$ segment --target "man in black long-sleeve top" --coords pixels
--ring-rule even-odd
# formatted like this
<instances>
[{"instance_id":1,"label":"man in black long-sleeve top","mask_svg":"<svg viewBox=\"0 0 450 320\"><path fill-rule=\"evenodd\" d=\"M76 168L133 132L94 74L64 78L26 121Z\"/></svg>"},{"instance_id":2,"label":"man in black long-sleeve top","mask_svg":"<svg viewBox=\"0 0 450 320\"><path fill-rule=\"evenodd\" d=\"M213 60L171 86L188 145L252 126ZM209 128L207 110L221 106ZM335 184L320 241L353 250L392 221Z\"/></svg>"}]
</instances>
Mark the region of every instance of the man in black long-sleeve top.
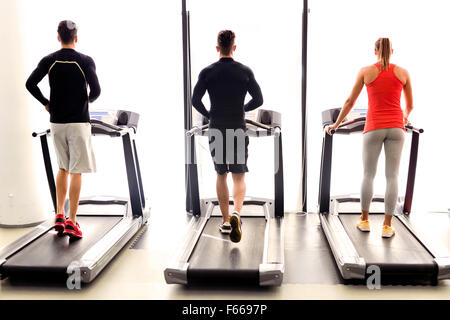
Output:
<instances>
[{"instance_id":1,"label":"man in black long-sleeve top","mask_svg":"<svg viewBox=\"0 0 450 320\"><path fill-rule=\"evenodd\" d=\"M223 218L223 223L218 227L223 234L230 234L231 241L236 242L240 241L242 234L240 214L246 193L245 174L248 170L247 165L249 139L246 134L245 113L255 109L264 104L261 90L250 68L233 60L233 54L236 49L235 40L235 34L229 30L219 31L216 50L220 53L220 60L201 71L198 81L194 89L192 99L193 106L205 117L210 120L209 138L210 148L217 174L216 188L219 204ZM234 186L233 190L234 210L230 218L229 211L229 192L227 182L227 172L232 172ZM205 107L201 100L207 90L209 95L211 104L209 112ZM252 98L248 103L244 104L247 92Z\"/></svg>"},{"instance_id":2,"label":"man in black long-sleeve top","mask_svg":"<svg viewBox=\"0 0 450 320\"><path fill-rule=\"evenodd\" d=\"M62 46L61 50L55 52L43 58L27 80L26 87L31 94L43 105L50 114L51 130L59 167L56 183L57 203L57 209L55 223L55 228L59 233L63 233L73 238L82 238L82 233L76 220L76 216L82 183L81 173L96 172L96 164L91 142L91 131L89 111L89 103L95 101L99 96L101 91L97 76L95 64L92 58L75 51L75 45L77 41L77 26L71 21L66 20L59 23L58 30L58 38ZM50 89L50 101L44 96L38 86L39 82L48 74ZM70 202L70 218L66 220L64 208L68 184L69 172L70 176L69 198Z\"/></svg>"}]
</instances>

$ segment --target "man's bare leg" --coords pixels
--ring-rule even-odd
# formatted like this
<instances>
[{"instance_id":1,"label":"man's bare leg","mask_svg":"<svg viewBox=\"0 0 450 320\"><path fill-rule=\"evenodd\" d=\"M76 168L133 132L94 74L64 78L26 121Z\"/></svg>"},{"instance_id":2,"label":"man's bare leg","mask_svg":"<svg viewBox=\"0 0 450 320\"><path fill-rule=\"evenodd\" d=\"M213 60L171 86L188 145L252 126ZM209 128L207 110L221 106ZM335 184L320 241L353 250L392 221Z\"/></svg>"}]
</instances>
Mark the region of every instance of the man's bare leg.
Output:
<instances>
[{"instance_id":1,"label":"man's bare leg","mask_svg":"<svg viewBox=\"0 0 450 320\"><path fill-rule=\"evenodd\" d=\"M76 221L76 216L78 208L81 189L82 181L82 175L80 174L71 174L70 188L69 191L70 211L70 215L69 220L73 222L75 225Z\"/></svg>"},{"instance_id":2,"label":"man's bare leg","mask_svg":"<svg viewBox=\"0 0 450 320\"><path fill-rule=\"evenodd\" d=\"M245 196L246 192L245 175L245 173L232 173L233 183L234 183L233 190L234 210L238 212L240 214L242 209Z\"/></svg>"},{"instance_id":3,"label":"man's bare leg","mask_svg":"<svg viewBox=\"0 0 450 320\"><path fill-rule=\"evenodd\" d=\"M225 173L222 175L217 174L216 188L219 204L223 219L223 223L228 222L229 222L229 191L227 183L227 173Z\"/></svg>"},{"instance_id":4,"label":"man's bare leg","mask_svg":"<svg viewBox=\"0 0 450 320\"><path fill-rule=\"evenodd\" d=\"M64 210L64 206L67 193L68 181L68 171L67 171L63 169L59 169L56 180L56 184L57 206L57 210L56 214L65 214Z\"/></svg>"}]
</instances>

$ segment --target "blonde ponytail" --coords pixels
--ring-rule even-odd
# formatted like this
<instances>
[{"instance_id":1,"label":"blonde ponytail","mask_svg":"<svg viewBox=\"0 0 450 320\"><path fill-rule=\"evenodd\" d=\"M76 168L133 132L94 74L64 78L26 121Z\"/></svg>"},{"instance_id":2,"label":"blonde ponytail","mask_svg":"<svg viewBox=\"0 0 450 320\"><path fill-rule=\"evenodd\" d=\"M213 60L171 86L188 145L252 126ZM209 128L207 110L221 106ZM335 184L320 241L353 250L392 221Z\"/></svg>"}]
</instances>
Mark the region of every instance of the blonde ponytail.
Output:
<instances>
[{"instance_id":1,"label":"blonde ponytail","mask_svg":"<svg viewBox=\"0 0 450 320\"><path fill-rule=\"evenodd\" d=\"M379 61L381 66L381 70L384 70L389 69L390 62L390 58L392 50L391 41L387 38L380 38L376 41L375 46L375 48L377 52Z\"/></svg>"}]
</instances>

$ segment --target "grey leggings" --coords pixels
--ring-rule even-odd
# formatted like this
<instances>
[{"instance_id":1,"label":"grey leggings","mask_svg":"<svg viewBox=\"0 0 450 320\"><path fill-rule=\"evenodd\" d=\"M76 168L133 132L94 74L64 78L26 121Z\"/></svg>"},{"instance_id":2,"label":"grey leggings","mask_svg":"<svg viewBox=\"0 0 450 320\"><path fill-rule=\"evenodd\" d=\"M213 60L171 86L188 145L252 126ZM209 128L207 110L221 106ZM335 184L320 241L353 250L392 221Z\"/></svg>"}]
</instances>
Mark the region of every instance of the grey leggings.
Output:
<instances>
[{"instance_id":1,"label":"grey leggings","mask_svg":"<svg viewBox=\"0 0 450 320\"><path fill-rule=\"evenodd\" d=\"M403 129L399 128L389 128L370 131L364 134L363 139L363 157L364 175L361 190L361 209L364 211L369 211L373 195L373 183L377 168L378 159L383 145L384 144L386 164L385 163L386 189L384 202L385 204L385 214L389 215L393 214L396 206L398 194L398 175L402 150L405 137Z\"/></svg>"}]
</instances>

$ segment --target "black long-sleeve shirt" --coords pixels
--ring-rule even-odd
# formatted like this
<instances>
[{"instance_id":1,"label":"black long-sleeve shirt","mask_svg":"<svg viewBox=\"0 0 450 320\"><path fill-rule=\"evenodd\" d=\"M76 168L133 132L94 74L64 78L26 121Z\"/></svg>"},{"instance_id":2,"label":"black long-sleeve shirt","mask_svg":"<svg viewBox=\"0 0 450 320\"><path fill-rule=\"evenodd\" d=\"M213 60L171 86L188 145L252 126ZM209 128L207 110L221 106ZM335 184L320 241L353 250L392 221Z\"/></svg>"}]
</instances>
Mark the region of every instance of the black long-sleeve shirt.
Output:
<instances>
[{"instance_id":1,"label":"black long-sleeve shirt","mask_svg":"<svg viewBox=\"0 0 450 320\"><path fill-rule=\"evenodd\" d=\"M94 101L99 97L101 90L96 73L96 67L92 58L82 54L72 49L62 49L43 58L27 80L26 87L33 96L44 105L49 105L50 115L50 121L53 123L71 123L90 122L88 103ZM50 101L44 96L38 86L39 82L48 74L50 87ZM88 84L90 91L88 95L87 88Z\"/></svg>"},{"instance_id":2,"label":"black long-sleeve shirt","mask_svg":"<svg viewBox=\"0 0 450 320\"><path fill-rule=\"evenodd\" d=\"M210 120L210 127L217 128L245 128L245 112L251 111L257 108L263 104L263 98L260 87L256 81L252 70L248 67L230 58L221 58L220 60L204 69L200 72L198 81L194 89L192 99L192 103L196 110ZM211 105L209 113L202 102L202 98L207 90L209 94ZM248 91L252 98L248 103L244 105L245 98Z\"/></svg>"}]
</instances>

